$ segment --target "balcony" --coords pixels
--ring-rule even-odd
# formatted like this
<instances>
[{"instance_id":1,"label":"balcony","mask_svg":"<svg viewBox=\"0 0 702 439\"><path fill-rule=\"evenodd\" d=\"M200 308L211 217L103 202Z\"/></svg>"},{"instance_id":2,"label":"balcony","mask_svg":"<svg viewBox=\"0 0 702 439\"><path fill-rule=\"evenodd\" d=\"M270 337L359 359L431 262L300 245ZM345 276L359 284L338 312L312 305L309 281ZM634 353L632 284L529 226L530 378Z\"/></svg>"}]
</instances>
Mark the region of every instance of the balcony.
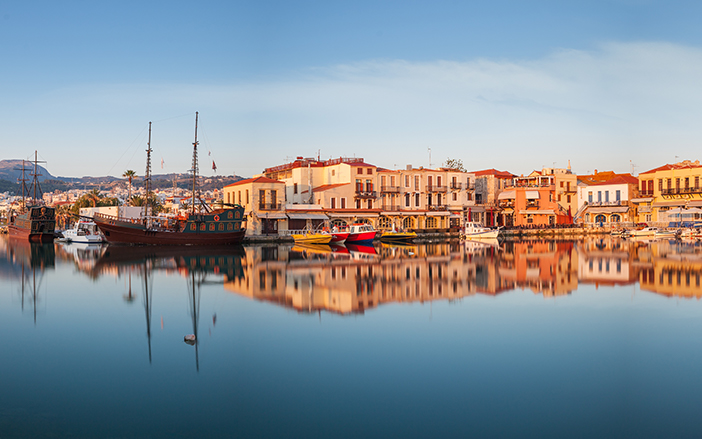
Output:
<instances>
[{"instance_id":1,"label":"balcony","mask_svg":"<svg viewBox=\"0 0 702 439\"><path fill-rule=\"evenodd\" d=\"M448 210L448 206L446 205L430 205L426 208L430 211L446 211Z\"/></svg>"},{"instance_id":2,"label":"balcony","mask_svg":"<svg viewBox=\"0 0 702 439\"><path fill-rule=\"evenodd\" d=\"M400 187L398 186L381 186L381 193L400 193Z\"/></svg>"},{"instance_id":3,"label":"balcony","mask_svg":"<svg viewBox=\"0 0 702 439\"><path fill-rule=\"evenodd\" d=\"M515 206L515 202L511 200L507 201L500 201L498 204L499 207L504 209L505 208L514 208Z\"/></svg>"},{"instance_id":4,"label":"balcony","mask_svg":"<svg viewBox=\"0 0 702 439\"><path fill-rule=\"evenodd\" d=\"M282 203L259 203L258 206L259 211L278 211L282 210Z\"/></svg>"},{"instance_id":5,"label":"balcony","mask_svg":"<svg viewBox=\"0 0 702 439\"><path fill-rule=\"evenodd\" d=\"M384 211L392 212L396 212L401 210L401 206L397 205L382 205L381 210Z\"/></svg>"},{"instance_id":6,"label":"balcony","mask_svg":"<svg viewBox=\"0 0 702 439\"><path fill-rule=\"evenodd\" d=\"M445 192L447 191L447 187L445 186L427 185L426 188L426 192L431 192L435 193L440 192Z\"/></svg>"},{"instance_id":7,"label":"balcony","mask_svg":"<svg viewBox=\"0 0 702 439\"><path fill-rule=\"evenodd\" d=\"M361 190L357 189L354 196L355 198L366 199L373 199L377 198L377 194L376 191L370 190Z\"/></svg>"},{"instance_id":8,"label":"balcony","mask_svg":"<svg viewBox=\"0 0 702 439\"><path fill-rule=\"evenodd\" d=\"M462 188L462 183L458 182L452 182L450 185L450 189L453 190L461 190Z\"/></svg>"}]
</instances>

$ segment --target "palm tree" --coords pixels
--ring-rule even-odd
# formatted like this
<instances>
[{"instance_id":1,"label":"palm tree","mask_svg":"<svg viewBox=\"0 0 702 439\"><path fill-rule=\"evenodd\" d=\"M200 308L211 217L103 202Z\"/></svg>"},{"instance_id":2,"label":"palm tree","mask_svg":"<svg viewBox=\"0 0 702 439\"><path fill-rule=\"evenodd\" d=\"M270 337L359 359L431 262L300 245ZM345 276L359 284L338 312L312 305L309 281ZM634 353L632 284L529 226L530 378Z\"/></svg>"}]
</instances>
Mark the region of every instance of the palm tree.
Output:
<instances>
[{"instance_id":1,"label":"palm tree","mask_svg":"<svg viewBox=\"0 0 702 439\"><path fill-rule=\"evenodd\" d=\"M128 170L124 172L123 177L129 178L128 179L129 184L128 187L128 196L127 200L131 200L131 193L132 181L137 175L135 171L131 170Z\"/></svg>"},{"instance_id":2,"label":"palm tree","mask_svg":"<svg viewBox=\"0 0 702 439\"><path fill-rule=\"evenodd\" d=\"M93 189L93 190L85 194L85 197L91 202L93 206L91 207L97 207L97 205L102 197L101 198L99 189Z\"/></svg>"}]
</instances>

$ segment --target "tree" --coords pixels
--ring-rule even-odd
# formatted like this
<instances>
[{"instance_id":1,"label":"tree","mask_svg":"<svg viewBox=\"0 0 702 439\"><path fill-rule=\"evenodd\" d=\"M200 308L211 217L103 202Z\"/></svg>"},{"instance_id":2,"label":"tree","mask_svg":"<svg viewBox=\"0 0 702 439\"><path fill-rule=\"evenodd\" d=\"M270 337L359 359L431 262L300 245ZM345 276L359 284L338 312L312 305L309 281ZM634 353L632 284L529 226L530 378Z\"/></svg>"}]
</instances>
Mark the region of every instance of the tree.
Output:
<instances>
[{"instance_id":1,"label":"tree","mask_svg":"<svg viewBox=\"0 0 702 439\"><path fill-rule=\"evenodd\" d=\"M137 175L135 171L131 170L126 170L122 176L128 178L128 196L127 200L131 199L131 195L132 181Z\"/></svg>"},{"instance_id":2,"label":"tree","mask_svg":"<svg viewBox=\"0 0 702 439\"><path fill-rule=\"evenodd\" d=\"M71 212L75 214L79 214L81 208L90 207L117 206L120 204L118 199L114 197L106 197L101 195L99 189L95 189L80 197L71 208Z\"/></svg>"},{"instance_id":3,"label":"tree","mask_svg":"<svg viewBox=\"0 0 702 439\"><path fill-rule=\"evenodd\" d=\"M442 165L443 168L446 168L457 171L466 172L466 170L464 167L461 159L455 159L447 158L445 162Z\"/></svg>"},{"instance_id":4,"label":"tree","mask_svg":"<svg viewBox=\"0 0 702 439\"><path fill-rule=\"evenodd\" d=\"M149 209L151 213L158 213L163 211L163 207L158 198L154 194L150 194L149 199L148 197L149 203L150 209ZM141 207L146 205L145 201L145 197L134 195L130 200L130 204L133 206Z\"/></svg>"}]
</instances>

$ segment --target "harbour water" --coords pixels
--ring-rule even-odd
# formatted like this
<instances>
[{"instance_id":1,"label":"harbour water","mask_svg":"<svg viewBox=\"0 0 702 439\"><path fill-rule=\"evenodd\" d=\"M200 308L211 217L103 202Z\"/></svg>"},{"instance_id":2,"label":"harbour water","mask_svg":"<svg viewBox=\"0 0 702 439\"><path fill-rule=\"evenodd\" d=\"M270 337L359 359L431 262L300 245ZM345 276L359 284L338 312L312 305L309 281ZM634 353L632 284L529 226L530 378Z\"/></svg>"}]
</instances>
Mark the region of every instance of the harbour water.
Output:
<instances>
[{"instance_id":1,"label":"harbour water","mask_svg":"<svg viewBox=\"0 0 702 439\"><path fill-rule=\"evenodd\" d=\"M0 241L0 328L2 336L0 363L0 438L357 437L694 437L701 429L698 408L702 405L702 247L699 242L624 240L607 236L572 240L536 240L480 243L455 241L399 246L345 247L279 245L213 248L91 247L68 244L30 244L4 237Z\"/></svg>"}]
</instances>

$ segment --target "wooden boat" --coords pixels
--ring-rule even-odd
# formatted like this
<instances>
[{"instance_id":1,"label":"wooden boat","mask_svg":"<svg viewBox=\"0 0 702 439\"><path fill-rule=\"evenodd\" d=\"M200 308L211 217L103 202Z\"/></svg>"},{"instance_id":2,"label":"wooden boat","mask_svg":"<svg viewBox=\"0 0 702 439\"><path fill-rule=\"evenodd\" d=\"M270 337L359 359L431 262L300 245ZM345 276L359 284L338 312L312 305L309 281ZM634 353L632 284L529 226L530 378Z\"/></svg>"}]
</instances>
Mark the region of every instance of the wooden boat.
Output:
<instances>
[{"instance_id":1,"label":"wooden boat","mask_svg":"<svg viewBox=\"0 0 702 439\"><path fill-rule=\"evenodd\" d=\"M25 212L11 218L8 227L8 231L9 235L27 240L31 242L52 242L54 238L55 220L55 212L53 208L44 206L28 206Z\"/></svg>"},{"instance_id":2,"label":"wooden boat","mask_svg":"<svg viewBox=\"0 0 702 439\"><path fill-rule=\"evenodd\" d=\"M193 144L193 177L191 211L186 217L178 218L161 218L148 216L148 205L143 219L127 219L101 214L95 214L94 220L109 243L163 245L226 245L240 243L245 236L244 209L241 205L224 204L222 208L205 212L196 212L197 177L198 168L197 153L197 131L198 113L196 113L195 132L195 140ZM149 128L149 138L147 151L146 196L148 201L150 174L151 174L150 159L151 122Z\"/></svg>"},{"instance_id":3,"label":"wooden boat","mask_svg":"<svg viewBox=\"0 0 702 439\"><path fill-rule=\"evenodd\" d=\"M26 206L25 194L30 192L26 187L24 160L22 162L22 211L18 215L10 216L10 222L7 227L8 233L11 236L27 240L31 242L52 242L55 236L55 212L54 208L46 206L40 204L42 196L38 181L38 168L37 151L35 151L34 169L32 182L33 196L30 200L31 205Z\"/></svg>"},{"instance_id":4,"label":"wooden boat","mask_svg":"<svg viewBox=\"0 0 702 439\"><path fill-rule=\"evenodd\" d=\"M460 233L461 238L468 239L495 239L499 237L500 232L499 228L495 229L484 227L478 223L472 222L466 222Z\"/></svg>"},{"instance_id":5,"label":"wooden boat","mask_svg":"<svg viewBox=\"0 0 702 439\"><path fill-rule=\"evenodd\" d=\"M357 244L370 243L375 239L376 235L376 230L370 224L360 223L349 225L349 235L346 240L346 244L351 243Z\"/></svg>"}]
</instances>

